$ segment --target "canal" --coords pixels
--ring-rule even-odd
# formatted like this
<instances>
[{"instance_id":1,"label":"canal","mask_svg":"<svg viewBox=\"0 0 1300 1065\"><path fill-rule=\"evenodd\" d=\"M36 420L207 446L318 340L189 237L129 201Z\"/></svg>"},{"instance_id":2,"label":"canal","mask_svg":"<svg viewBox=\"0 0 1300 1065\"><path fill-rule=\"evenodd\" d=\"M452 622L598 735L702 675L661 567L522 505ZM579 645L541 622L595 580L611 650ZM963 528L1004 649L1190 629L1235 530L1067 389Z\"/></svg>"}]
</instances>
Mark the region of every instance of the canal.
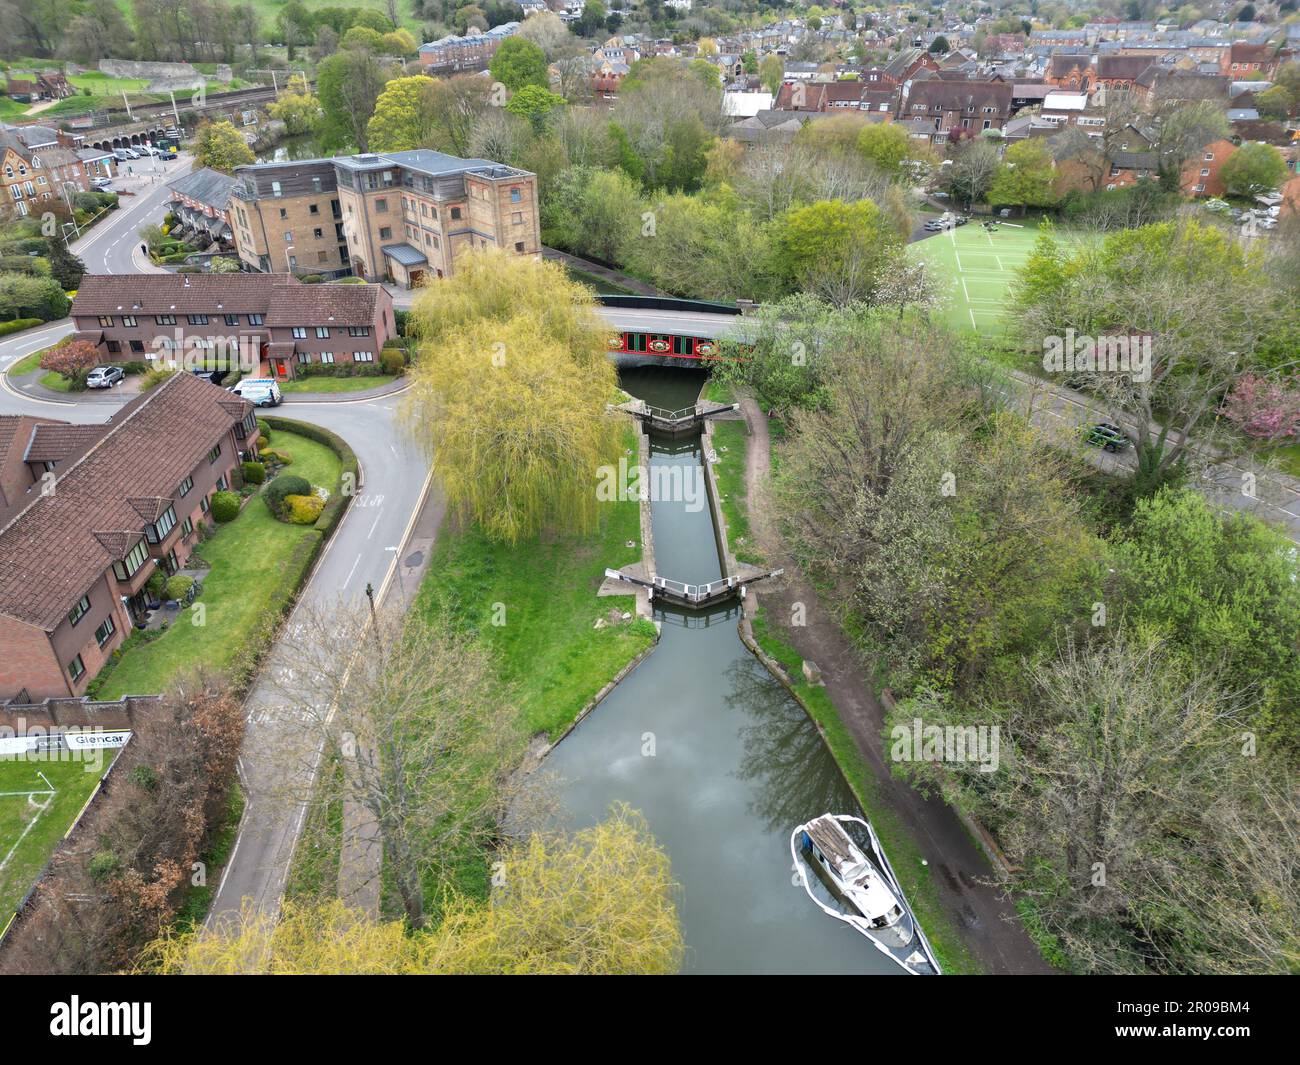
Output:
<instances>
[{"instance_id":1,"label":"canal","mask_svg":"<svg viewBox=\"0 0 1300 1065\"><path fill-rule=\"evenodd\" d=\"M897 969L858 933L818 911L795 879L788 841L794 826L822 813L861 813L815 726L789 694L747 650L738 635L738 602L703 612L656 608L663 635L655 651L552 751L545 762L573 828L592 824L607 815L611 803L624 801L644 814L654 835L671 857L673 875L681 886L679 909L688 950L684 971L702 973L897 973ZM651 501L656 567L660 576L696 583L722 576L710 509L673 499ZM622 388L651 404L677 410L696 401L705 375L668 369L637 369L621 373ZM683 479L703 476L701 440L651 441L651 467L678 466Z\"/></svg>"}]
</instances>

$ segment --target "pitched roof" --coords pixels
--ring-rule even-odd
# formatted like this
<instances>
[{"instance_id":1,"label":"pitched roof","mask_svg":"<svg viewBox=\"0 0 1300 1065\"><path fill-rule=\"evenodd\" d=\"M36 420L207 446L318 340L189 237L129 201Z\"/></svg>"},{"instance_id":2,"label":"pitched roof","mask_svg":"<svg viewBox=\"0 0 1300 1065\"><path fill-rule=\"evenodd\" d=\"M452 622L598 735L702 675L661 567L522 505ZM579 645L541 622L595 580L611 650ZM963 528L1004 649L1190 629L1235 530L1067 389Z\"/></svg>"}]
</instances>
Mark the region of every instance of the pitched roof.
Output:
<instances>
[{"instance_id":1,"label":"pitched roof","mask_svg":"<svg viewBox=\"0 0 1300 1065\"><path fill-rule=\"evenodd\" d=\"M1098 58L1097 69L1097 78L1125 80L1134 80L1153 63L1149 56L1117 55L1103 55Z\"/></svg>"},{"instance_id":2,"label":"pitched roof","mask_svg":"<svg viewBox=\"0 0 1300 1065\"><path fill-rule=\"evenodd\" d=\"M150 514L156 517L182 481L239 419L227 407L234 399L229 393L189 373L176 373L126 405L109 420L98 440L81 456L55 473L54 491L38 495L6 515L0 531L0 612L50 631L113 562L118 561L141 539ZM252 410L251 404L239 400L241 411Z\"/></svg>"},{"instance_id":3,"label":"pitched roof","mask_svg":"<svg viewBox=\"0 0 1300 1065\"><path fill-rule=\"evenodd\" d=\"M231 189L237 182L235 178L210 168L201 168L169 184L169 188L177 194L223 211L229 207Z\"/></svg>"},{"instance_id":4,"label":"pitched roof","mask_svg":"<svg viewBox=\"0 0 1300 1065\"><path fill-rule=\"evenodd\" d=\"M343 284L321 284L317 285L300 285L272 292L265 314L267 326L288 325L325 324L331 321L342 323L370 324L375 318L376 304L384 290L379 285Z\"/></svg>"},{"instance_id":5,"label":"pitched roof","mask_svg":"<svg viewBox=\"0 0 1300 1065\"><path fill-rule=\"evenodd\" d=\"M70 309L71 316L92 316L126 314L159 314L186 313L186 307L219 306L233 313L247 309L260 313L277 290L288 290L296 293L312 287L302 285L289 274L236 273L228 274L169 274L85 275Z\"/></svg>"},{"instance_id":6,"label":"pitched roof","mask_svg":"<svg viewBox=\"0 0 1300 1065\"><path fill-rule=\"evenodd\" d=\"M70 456L81 454L105 432L104 425L93 425L62 423L55 423L36 426L27 445L24 455L24 462L66 461Z\"/></svg>"}]
</instances>

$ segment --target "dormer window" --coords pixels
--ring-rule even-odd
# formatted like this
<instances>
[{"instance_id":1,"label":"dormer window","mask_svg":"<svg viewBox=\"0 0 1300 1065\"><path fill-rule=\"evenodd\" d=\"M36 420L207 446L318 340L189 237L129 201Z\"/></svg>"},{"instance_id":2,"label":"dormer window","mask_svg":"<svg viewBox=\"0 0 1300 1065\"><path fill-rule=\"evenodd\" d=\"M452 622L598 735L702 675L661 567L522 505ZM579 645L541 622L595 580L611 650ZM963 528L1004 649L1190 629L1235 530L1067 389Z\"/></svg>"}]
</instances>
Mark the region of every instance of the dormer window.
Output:
<instances>
[{"instance_id":1,"label":"dormer window","mask_svg":"<svg viewBox=\"0 0 1300 1065\"><path fill-rule=\"evenodd\" d=\"M148 550L145 542L142 538L123 560L114 563L113 570L117 579L122 582L127 582L141 569L148 557Z\"/></svg>"},{"instance_id":2,"label":"dormer window","mask_svg":"<svg viewBox=\"0 0 1300 1065\"><path fill-rule=\"evenodd\" d=\"M156 522L149 526L146 531L146 536L149 542L156 544L161 542L176 524L176 518L173 506L169 506Z\"/></svg>"}]
</instances>

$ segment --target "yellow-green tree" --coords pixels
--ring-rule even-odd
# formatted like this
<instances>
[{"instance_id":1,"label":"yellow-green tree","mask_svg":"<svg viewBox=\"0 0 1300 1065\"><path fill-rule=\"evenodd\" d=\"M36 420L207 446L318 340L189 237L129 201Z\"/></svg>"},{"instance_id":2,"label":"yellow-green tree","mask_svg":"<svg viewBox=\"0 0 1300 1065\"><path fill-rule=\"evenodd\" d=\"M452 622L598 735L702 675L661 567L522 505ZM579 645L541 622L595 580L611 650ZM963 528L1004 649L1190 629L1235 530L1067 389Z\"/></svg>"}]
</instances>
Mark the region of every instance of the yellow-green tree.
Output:
<instances>
[{"instance_id":1,"label":"yellow-green tree","mask_svg":"<svg viewBox=\"0 0 1300 1065\"><path fill-rule=\"evenodd\" d=\"M605 354L607 330L595 314L592 291L569 280L560 266L493 250L468 252L457 259L456 275L419 295L411 313L423 344L411 372L413 388L406 409L412 432L434 453L436 473L451 504L496 541L514 542L546 531L587 532L597 524L597 471L617 454L617 425L605 412L615 387L615 373Z\"/></svg>"},{"instance_id":2,"label":"yellow-green tree","mask_svg":"<svg viewBox=\"0 0 1300 1065\"><path fill-rule=\"evenodd\" d=\"M254 153L231 121L225 120L217 122L205 122L200 125L195 138L195 160L197 166L210 168L227 173L231 172L236 166L250 164L255 161Z\"/></svg>"},{"instance_id":3,"label":"yellow-green tree","mask_svg":"<svg viewBox=\"0 0 1300 1065\"><path fill-rule=\"evenodd\" d=\"M434 134L433 100L436 83L433 78L422 75L394 78L385 85L376 102L374 112L367 125L368 145L372 151L403 151L425 146Z\"/></svg>"},{"instance_id":4,"label":"yellow-green tree","mask_svg":"<svg viewBox=\"0 0 1300 1065\"><path fill-rule=\"evenodd\" d=\"M409 934L401 921L375 921L335 899L316 903L286 903L277 921L253 909L211 933L199 931L162 938L144 952L141 970L176 974L670 974L679 970L684 951L668 857L657 845L640 815L620 806L606 820L568 837L536 835L504 852L499 881L488 903L460 898L450 900L439 927Z\"/></svg>"},{"instance_id":5,"label":"yellow-green tree","mask_svg":"<svg viewBox=\"0 0 1300 1065\"><path fill-rule=\"evenodd\" d=\"M309 133L318 125L321 117L321 108L318 98L310 90L301 76L293 76L285 90L267 109L268 113L272 118L283 122L287 133L293 135Z\"/></svg>"}]
</instances>

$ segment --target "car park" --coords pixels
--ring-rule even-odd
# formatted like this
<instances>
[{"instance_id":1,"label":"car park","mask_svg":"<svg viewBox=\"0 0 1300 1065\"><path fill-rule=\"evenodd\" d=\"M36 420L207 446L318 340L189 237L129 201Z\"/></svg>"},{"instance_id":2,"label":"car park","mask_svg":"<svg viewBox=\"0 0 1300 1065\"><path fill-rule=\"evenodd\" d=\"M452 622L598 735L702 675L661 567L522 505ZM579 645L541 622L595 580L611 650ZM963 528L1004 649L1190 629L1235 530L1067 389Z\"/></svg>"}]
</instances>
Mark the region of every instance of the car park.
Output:
<instances>
[{"instance_id":1,"label":"car park","mask_svg":"<svg viewBox=\"0 0 1300 1065\"><path fill-rule=\"evenodd\" d=\"M86 387L95 389L112 387L124 379L125 373L121 367L108 365L96 367L88 375L86 381Z\"/></svg>"},{"instance_id":2,"label":"car park","mask_svg":"<svg viewBox=\"0 0 1300 1065\"><path fill-rule=\"evenodd\" d=\"M1107 452L1114 453L1127 449L1132 444L1127 435L1117 426L1111 423L1098 423L1088 430L1085 439L1088 444L1101 448Z\"/></svg>"}]
</instances>

